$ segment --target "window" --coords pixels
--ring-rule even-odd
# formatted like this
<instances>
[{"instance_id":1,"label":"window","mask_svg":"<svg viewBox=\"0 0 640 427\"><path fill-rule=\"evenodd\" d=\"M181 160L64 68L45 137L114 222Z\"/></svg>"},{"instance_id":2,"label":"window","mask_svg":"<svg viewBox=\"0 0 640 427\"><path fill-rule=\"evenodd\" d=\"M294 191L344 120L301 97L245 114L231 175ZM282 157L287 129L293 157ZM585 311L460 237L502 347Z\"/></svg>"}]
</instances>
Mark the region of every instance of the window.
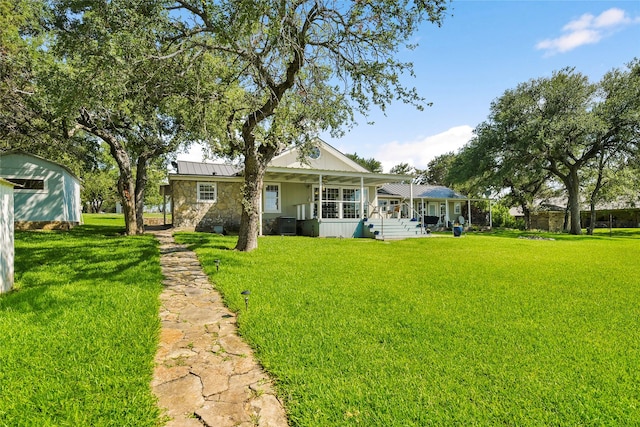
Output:
<instances>
[{"instance_id":1,"label":"window","mask_svg":"<svg viewBox=\"0 0 640 427\"><path fill-rule=\"evenodd\" d=\"M364 196L361 192L360 188L324 187L322 193L322 218L328 219L351 218L360 218L360 208L361 198L365 203L365 216L367 215L368 209L367 203L368 197L368 189L364 188ZM314 201L317 202L319 199L318 187L314 187ZM317 203L314 203L314 216L317 216Z\"/></svg>"},{"instance_id":2,"label":"window","mask_svg":"<svg viewBox=\"0 0 640 427\"><path fill-rule=\"evenodd\" d=\"M15 190L18 191L26 190L37 191L41 191L45 190L45 184L44 179L31 179L11 178L7 178L7 180L15 184L16 184Z\"/></svg>"},{"instance_id":3,"label":"window","mask_svg":"<svg viewBox=\"0 0 640 427\"><path fill-rule=\"evenodd\" d=\"M280 184L267 184L264 188L264 212L273 213L281 213L280 196Z\"/></svg>"},{"instance_id":4,"label":"window","mask_svg":"<svg viewBox=\"0 0 640 427\"><path fill-rule=\"evenodd\" d=\"M455 204L454 202L454 214L459 215L460 215L461 211L461 204L460 202L456 202Z\"/></svg>"},{"instance_id":5,"label":"window","mask_svg":"<svg viewBox=\"0 0 640 427\"><path fill-rule=\"evenodd\" d=\"M216 183L212 182L197 182L197 198L198 202L215 202L217 198L217 190Z\"/></svg>"},{"instance_id":6,"label":"window","mask_svg":"<svg viewBox=\"0 0 640 427\"><path fill-rule=\"evenodd\" d=\"M343 189L343 198L342 196L343 204L343 218L359 218L359 209L360 191L355 189Z\"/></svg>"},{"instance_id":7,"label":"window","mask_svg":"<svg viewBox=\"0 0 640 427\"><path fill-rule=\"evenodd\" d=\"M323 190L323 203L322 212L323 218L339 218L339 201L340 188L329 188L325 187Z\"/></svg>"}]
</instances>

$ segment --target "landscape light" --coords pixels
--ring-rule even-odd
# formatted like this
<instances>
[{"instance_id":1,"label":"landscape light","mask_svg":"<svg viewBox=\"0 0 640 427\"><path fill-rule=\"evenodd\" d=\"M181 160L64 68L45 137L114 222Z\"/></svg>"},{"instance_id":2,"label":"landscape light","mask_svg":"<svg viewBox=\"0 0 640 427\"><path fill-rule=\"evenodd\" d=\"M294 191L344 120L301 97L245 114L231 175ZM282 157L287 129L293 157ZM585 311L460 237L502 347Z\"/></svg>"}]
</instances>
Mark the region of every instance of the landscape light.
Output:
<instances>
[{"instance_id":1,"label":"landscape light","mask_svg":"<svg viewBox=\"0 0 640 427\"><path fill-rule=\"evenodd\" d=\"M220 263L220 259L215 259L214 262L216 266L216 270L219 271Z\"/></svg>"},{"instance_id":2,"label":"landscape light","mask_svg":"<svg viewBox=\"0 0 640 427\"><path fill-rule=\"evenodd\" d=\"M240 293L246 297L244 297L245 303L245 307L248 312L248 307L249 295L252 293L248 290L245 290Z\"/></svg>"}]
</instances>

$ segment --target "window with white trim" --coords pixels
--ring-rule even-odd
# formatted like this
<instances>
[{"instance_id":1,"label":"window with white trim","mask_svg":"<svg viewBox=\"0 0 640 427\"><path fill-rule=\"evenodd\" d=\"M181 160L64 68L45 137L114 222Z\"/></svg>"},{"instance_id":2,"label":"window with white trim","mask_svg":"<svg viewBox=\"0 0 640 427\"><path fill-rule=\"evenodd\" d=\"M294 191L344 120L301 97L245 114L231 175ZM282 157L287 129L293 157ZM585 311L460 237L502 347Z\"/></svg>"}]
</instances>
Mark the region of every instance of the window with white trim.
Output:
<instances>
[{"instance_id":1,"label":"window with white trim","mask_svg":"<svg viewBox=\"0 0 640 427\"><path fill-rule=\"evenodd\" d=\"M264 212L269 213L280 213L281 209L280 196L281 196L280 189L280 184L266 184L264 187Z\"/></svg>"},{"instance_id":2,"label":"window with white trim","mask_svg":"<svg viewBox=\"0 0 640 427\"><path fill-rule=\"evenodd\" d=\"M215 202L217 198L217 184L214 182L197 182L197 202Z\"/></svg>"},{"instance_id":3,"label":"window with white trim","mask_svg":"<svg viewBox=\"0 0 640 427\"><path fill-rule=\"evenodd\" d=\"M323 187L322 194L322 217L326 219L353 218L360 218L360 205L362 200L364 203L365 217L368 212L368 188L364 189L363 195L359 187ZM319 198L318 187L314 187L314 201L318 202ZM317 217L317 203L314 203L314 216Z\"/></svg>"},{"instance_id":4,"label":"window with white trim","mask_svg":"<svg viewBox=\"0 0 640 427\"><path fill-rule=\"evenodd\" d=\"M461 204L460 202L456 202L455 204L454 202L454 214L459 215L460 215L461 211Z\"/></svg>"}]
</instances>

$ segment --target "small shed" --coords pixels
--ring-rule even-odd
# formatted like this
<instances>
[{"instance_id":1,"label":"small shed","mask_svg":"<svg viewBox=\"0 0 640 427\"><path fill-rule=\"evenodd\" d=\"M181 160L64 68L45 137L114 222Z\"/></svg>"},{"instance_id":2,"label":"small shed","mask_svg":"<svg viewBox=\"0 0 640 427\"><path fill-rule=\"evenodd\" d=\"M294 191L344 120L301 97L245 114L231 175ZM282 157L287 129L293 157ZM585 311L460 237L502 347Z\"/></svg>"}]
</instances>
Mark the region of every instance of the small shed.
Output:
<instances>
[{"instance_id":1,"label":"small shed","mask_svg":"<svg viewBox=\"0 0 640 427\"><path fill-rule=\"evenodd\" d=\"M19 229L41 228L52 229L68 229L81 223L80 180L65 166L32 154L19 151L0 153L0 177L16 184L14 191L14 215L15 227Z\"/></svg>"},{"instance_id":2,"label":"small shed","mask_svg":"<svg viewBox=\"0 0 640 427\"><path fill-rule=\"evenodd\" d=\"M14 279L14 184L1 178L0 179L0 294L10 291L13 287Z\"/></svg>"}]
</instances>

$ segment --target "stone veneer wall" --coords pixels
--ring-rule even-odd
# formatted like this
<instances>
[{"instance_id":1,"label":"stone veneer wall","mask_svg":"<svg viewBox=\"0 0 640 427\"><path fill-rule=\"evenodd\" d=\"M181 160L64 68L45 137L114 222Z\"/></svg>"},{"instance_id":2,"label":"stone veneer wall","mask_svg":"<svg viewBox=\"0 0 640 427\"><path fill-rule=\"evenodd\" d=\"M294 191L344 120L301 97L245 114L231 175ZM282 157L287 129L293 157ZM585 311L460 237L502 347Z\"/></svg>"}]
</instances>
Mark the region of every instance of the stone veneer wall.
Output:
<instances>
[{"instance_id":1,"label":"stone veneer wall","mask_svg":"<svg viewBox=\"0 0 640 427\"><path fill-rule=\"evenodd\" d=\"M217 182L217 202L197 202L197 181L172 181L173 226L179 228L192 228L198 231L213 231L214 226L223 225L226 231L238 231L240 222L241 210L241 182Z\"/></svg>"},{"instance_id":2,"label":"stone veneer wall","mask_svg":"<svg viewBox=\"0 0 640 427\"><path fill-rule=\"evenodd\" d=\"M66 221L15 221L14 225L16 230L26 231L27 230L68 230L80 224L78 222Z\"/></svg>"},{"instance_id":3,"label":"stone veneer wall","mask_svg":"<svg viewBox=\"0 0 640 427\"><path fill-rule=\"evenodd\" d=\"M564 212L559 212L553 211L551 212L540 212L536 214L532 214L531 219L531 228L536 229L554 232L561 232L563 228L564 220Z\"/></svg>"}]
</instances>

